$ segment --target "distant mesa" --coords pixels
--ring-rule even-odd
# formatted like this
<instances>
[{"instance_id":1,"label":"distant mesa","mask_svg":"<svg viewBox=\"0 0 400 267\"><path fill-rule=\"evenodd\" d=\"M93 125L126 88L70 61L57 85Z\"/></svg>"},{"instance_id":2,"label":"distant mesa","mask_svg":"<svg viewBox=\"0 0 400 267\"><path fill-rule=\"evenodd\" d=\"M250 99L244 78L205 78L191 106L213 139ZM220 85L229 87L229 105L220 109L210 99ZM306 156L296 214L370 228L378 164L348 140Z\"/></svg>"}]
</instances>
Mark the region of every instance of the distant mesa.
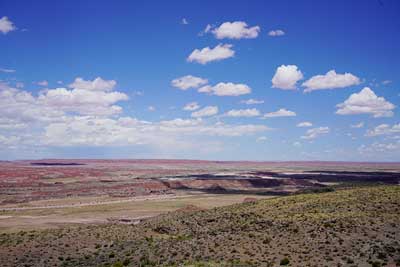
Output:
<instances>
[{"instance_id":1,"label":"distant mesa","mask_svg":"<svg viewBox=\"0 0 400 267\"><path fill-rule=\"evenodd\" d=\"M32 162L29 164L39 166L74 166L87 165L83 163L78 163L70 162L66 163L58 162Z\"/></svg>"}]
</instances>

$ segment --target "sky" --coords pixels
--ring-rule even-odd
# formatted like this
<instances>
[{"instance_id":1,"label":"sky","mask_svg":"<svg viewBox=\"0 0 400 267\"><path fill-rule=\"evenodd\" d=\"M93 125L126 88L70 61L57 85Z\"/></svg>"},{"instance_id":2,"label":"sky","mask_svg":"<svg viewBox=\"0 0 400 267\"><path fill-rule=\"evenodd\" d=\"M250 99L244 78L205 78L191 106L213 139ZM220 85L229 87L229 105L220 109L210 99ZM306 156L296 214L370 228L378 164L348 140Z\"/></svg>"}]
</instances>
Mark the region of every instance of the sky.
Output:
<instances>
[{"instance_id":1,"label":"sky","mask_svg":"<svg viewBox=\"0 0 400 267\"><path fill-rule=\"evenodd\" d=\"M0 5L0 160L48 158L176 158L183 159L284 161L299 160L356 161L400 161L400 122L399 115L400 93L400 2L396 0L322 1L184 1L2 1Z\"/></svg>"}]
</instances>

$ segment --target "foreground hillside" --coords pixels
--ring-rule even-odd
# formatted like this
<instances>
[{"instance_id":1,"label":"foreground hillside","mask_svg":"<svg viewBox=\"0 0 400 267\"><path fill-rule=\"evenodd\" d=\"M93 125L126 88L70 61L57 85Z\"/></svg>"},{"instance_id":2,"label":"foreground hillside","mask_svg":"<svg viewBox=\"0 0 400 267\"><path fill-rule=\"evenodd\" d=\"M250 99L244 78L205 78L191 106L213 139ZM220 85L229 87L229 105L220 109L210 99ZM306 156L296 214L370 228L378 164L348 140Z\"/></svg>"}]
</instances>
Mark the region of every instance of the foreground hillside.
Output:
<instances>
[{"instance_id":1,"label":"foreground hillside","mask_svg":"<svg viewBox=\"0 0 400 267\"><path fill-rule=\"evenodd\" d=\"M194 207L150 219L138 225L111 224L107 225L68 228L6 234L0 235L0 266L206 266L376 266L400 266L400 186L382 186L338 191L329 193L296 195L240 204L208 210L198 210Z\"/></svg>"}]
</instances>

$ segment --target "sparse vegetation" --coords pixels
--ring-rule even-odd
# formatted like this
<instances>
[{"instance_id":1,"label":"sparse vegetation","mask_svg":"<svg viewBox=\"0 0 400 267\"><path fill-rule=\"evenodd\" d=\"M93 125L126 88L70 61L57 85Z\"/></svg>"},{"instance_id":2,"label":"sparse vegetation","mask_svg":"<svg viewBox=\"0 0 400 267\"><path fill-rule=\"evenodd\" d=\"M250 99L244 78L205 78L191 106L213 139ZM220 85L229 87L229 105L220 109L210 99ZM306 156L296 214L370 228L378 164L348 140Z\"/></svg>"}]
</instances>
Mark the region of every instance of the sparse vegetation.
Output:
<instances>
[{"instance_id":1,"label":"sparse vegetation","mask_svg":"<svg viewBox=\"0 0 400 267\"><path fill-rule=\"evenodd\" d=\"M324 193L296 195L257 201L206 210L184 210L170 213L147 220L138 225L106 224L14 233L0 234L0 260L2 266L22 266L28 262L32 266L41 266L45 263L49 266L177 266L275 266L279 265L298 266L315 266L324 261L329 267L341 264L352 266L366 264L374 267L400 261L400 244L398 240L400 219L400 186L381 186L361 188ZM42 256L37 258L39 252Z\"/></svg>"},{"instance_id":2,"label":"sparse vegetation","mask_svg":"<svg viewBox=\"0 0 400 267\"><path fill-rule=\"evenodd\" d=\"M290 262L288 258L284 258L280 261L280 265L288 265Z\"/></svg>"}]
</instances>

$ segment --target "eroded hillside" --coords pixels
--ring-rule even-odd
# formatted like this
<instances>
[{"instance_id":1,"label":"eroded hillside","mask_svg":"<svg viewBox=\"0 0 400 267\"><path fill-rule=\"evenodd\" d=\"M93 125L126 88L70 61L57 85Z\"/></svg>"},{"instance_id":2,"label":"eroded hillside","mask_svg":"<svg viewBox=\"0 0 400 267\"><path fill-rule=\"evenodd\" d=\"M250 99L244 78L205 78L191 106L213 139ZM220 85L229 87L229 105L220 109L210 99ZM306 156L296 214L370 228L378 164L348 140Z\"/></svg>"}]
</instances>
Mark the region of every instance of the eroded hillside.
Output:
<instances>
[{"instance_id":1,"label":"eroded hillside","mask_svg":"<svg viewBox=\"0 0 400 267\"><path fill-rule=\"evenodd\" d=\"M240 204L208 210L198 210L193 207L153 218L136 225L111 224L96 226L73 227L41 231L23 232L1 235L1 266L193 266L277 266L281 265L300 266L400 266L400 186L382 186L338 191L330 193L296 195Z\"/></svg>"}]
</instances>

